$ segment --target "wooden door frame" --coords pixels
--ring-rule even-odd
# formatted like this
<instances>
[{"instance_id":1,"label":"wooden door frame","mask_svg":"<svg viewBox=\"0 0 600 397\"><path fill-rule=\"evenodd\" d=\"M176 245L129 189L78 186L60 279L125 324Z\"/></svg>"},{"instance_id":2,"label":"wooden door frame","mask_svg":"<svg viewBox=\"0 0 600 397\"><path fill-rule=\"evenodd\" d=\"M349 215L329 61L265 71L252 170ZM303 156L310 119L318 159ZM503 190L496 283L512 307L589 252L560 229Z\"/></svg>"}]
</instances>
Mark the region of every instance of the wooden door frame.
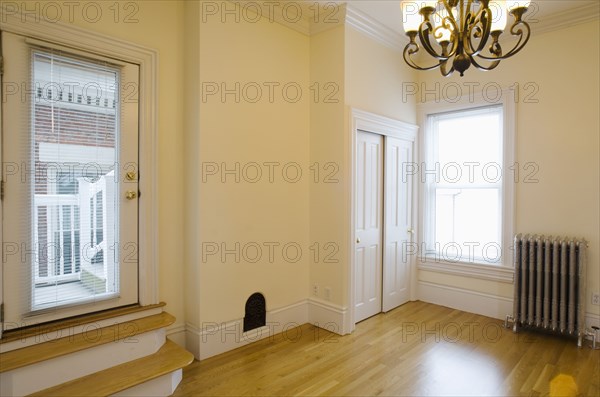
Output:
<instances>
[{"instance_id":1,"label":"wooden door frame","mask_svg":"<svg viewBox=\"0 0 600 397\"><path fill-rule=\"evenodd\" d=\"M362 131L377 134L384 137L384 152L385 154L386 136L392 137L413 142L413 161L418 164L418 141L417 137L419 126L375 114L355 108L350 108L350 134L349 173L351 173L348 203L349 212L348 217L350 221L348 237L348 252L349 262L347 286L348 315L344 324L344 333L353 332L355 325L354 288L356 280L355 271L355 238L356 184L356 171L357 159L356 153L358 132ZM410 276L409 291L410 300L416 300L416 273L415 268L416 262L413 258L410 263L409 272ZM417 225L418 207L417 190L413 183L413 190L412 194L413 202L412 215L415 228L414 236L418 236ZM386 209L384 203L383 210L384 218Z\"/></svg>"}]
</instances>

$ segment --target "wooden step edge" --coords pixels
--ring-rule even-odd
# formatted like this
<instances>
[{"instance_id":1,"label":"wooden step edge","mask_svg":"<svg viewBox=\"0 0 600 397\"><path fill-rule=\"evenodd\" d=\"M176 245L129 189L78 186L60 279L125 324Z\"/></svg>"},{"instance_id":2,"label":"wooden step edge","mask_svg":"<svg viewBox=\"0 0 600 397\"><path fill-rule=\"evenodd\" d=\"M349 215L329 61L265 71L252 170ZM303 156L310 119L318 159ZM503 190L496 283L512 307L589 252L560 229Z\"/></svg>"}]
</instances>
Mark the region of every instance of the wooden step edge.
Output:
<instances>
[{"instance_id":1,"label":"wooden step edge","mask_svg":"<svg viewBox=\"0 0 600 397\"><path fill-rule=\"evenodd\" d=\"M113 367L31 394L30 397L39 396L49 397L56 396L64 397L71 396L108 396L170 373L189 365L194 359L194 355L168 339L163 346L154 354Z\"/></svg>"},{"instance_id":2,"label":"wooden step edge","mask_svg":"<svg viewBox=\"0 0 600 397\"><path fill-rule=\"evenodd\" d=\"M91 328L88 332L77 334L46 342L10 351L0 354L0 373L12 370L93 347L104 344L132 337L136 335L158 329L167 327L175 322L175 317L166 312L100 328Z\"/></svg>"},{"instance_id":3,"label":"wooden step edge","mask_svg":"<svg viewBox=\"0 0 600 397\"><path fill-rule=\"evenodd\" d=\"M0 340L0 344L11 342L17 340L22 340L36 337L48 333L53 333L65 329L84 325L112 318L157 308L164 307L167 303L161 302L157 304L142 306L138 304L105 310L97 312L68 318L11 330L4 331Z\"/></svg>"}]
</instances>

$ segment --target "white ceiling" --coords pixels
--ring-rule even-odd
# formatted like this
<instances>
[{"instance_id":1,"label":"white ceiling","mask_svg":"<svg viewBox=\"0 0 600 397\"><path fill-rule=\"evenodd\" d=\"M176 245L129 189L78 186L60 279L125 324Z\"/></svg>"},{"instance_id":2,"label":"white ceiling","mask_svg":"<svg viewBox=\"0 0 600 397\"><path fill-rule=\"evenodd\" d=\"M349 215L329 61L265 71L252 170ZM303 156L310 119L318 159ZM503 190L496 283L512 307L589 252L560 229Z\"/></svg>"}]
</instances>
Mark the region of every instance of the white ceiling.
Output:
<instances>
[{"instance_id":1,"label":"white ceiling","mask_svg":"<svg viewBox=\"0 0 600 397\"><path fill-rule=\"evenodd\" d=\"M348 0L347 6L367 15L373 19L386 26L403 35L404 33L402 26L402 16L400 8L400 0ZM594 5L598 6L600 3L598 0L585 1L573 0L540 0L536 1L532 1L528 11L525 15L525 20L529 21L535 31L535 24L558 14L563 14L580 7L589 7Z\"/></svg>"}]
</instances>

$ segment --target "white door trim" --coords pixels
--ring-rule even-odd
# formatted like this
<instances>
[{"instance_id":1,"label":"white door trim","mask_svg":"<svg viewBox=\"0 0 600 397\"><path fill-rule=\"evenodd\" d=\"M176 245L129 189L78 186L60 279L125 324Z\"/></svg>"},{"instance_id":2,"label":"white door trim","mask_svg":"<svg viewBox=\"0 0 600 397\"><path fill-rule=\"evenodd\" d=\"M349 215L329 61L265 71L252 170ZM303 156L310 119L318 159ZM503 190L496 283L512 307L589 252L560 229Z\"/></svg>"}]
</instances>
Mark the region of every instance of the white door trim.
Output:
<instances>
[{"instance_id":1,"label":"white door trim","mask_svg":"<svg viewBox=\"0 0 600 397\"><path fill-rule=\"evenodd\" d=\"M349 131L350 137L349 172L351 173L349 195L348 193L350 228L349 238L347 242L349 262L348 266L347 295L348 308L350 308L345 326L344 333L351 333L355 327L354 303L355 267L355 255L354 250L356 238L355 233L355 222L356 200L355 196L356 178L356 155L357 135L359 130L410 141L414 142L414 161L418 162L418 143L417 136L419 126L389 118L354 108L350 108L350 127ZM417 292L415 263L414 259L411 263L410 299L415 301ZM413 206L412 213L413 219L417 220L417 189L413 188Z\"/></svg>"},{"instance_id":2,"label":"white door trim","mask_svg":"<svg viewBox=\"0 0 600 397\"><path fill-rule=\"evenodd\" d=\"M142 194L139 200L139 245L138 249L139 271L139 304L146 305L158 303L158 195L157 162L158 122L157 118L158 84L158 54L155 50L109 36L70 25L56 22L49 22L42 19L35 19L35 15L9 12L2 5L0 12L2 19L0 23L0 30L54 43L77 50L79 49L89 52L139 65L140 71L138 92L139 96L139 169L144 171L140 173L139 188Z\"/></svg>"}]
</instances>

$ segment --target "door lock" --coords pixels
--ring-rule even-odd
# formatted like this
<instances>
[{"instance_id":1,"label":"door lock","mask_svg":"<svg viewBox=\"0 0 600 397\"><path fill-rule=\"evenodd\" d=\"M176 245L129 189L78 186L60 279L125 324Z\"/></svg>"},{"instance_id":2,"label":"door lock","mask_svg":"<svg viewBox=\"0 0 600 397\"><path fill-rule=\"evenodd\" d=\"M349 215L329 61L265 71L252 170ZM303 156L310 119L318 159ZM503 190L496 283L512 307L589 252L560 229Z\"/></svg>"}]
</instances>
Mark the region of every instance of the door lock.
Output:
<instances>
[{"instance_id":1,"label":"door lock","mask_svg":"<svg viewBox=\"0 0 600 397\"><path fill-rule=\"evenodd\" d=\"M126 199L131 200L135 199L137 197L137 193L134 191L127 191L126 194Z\"/></svg>"}]
</instances>

